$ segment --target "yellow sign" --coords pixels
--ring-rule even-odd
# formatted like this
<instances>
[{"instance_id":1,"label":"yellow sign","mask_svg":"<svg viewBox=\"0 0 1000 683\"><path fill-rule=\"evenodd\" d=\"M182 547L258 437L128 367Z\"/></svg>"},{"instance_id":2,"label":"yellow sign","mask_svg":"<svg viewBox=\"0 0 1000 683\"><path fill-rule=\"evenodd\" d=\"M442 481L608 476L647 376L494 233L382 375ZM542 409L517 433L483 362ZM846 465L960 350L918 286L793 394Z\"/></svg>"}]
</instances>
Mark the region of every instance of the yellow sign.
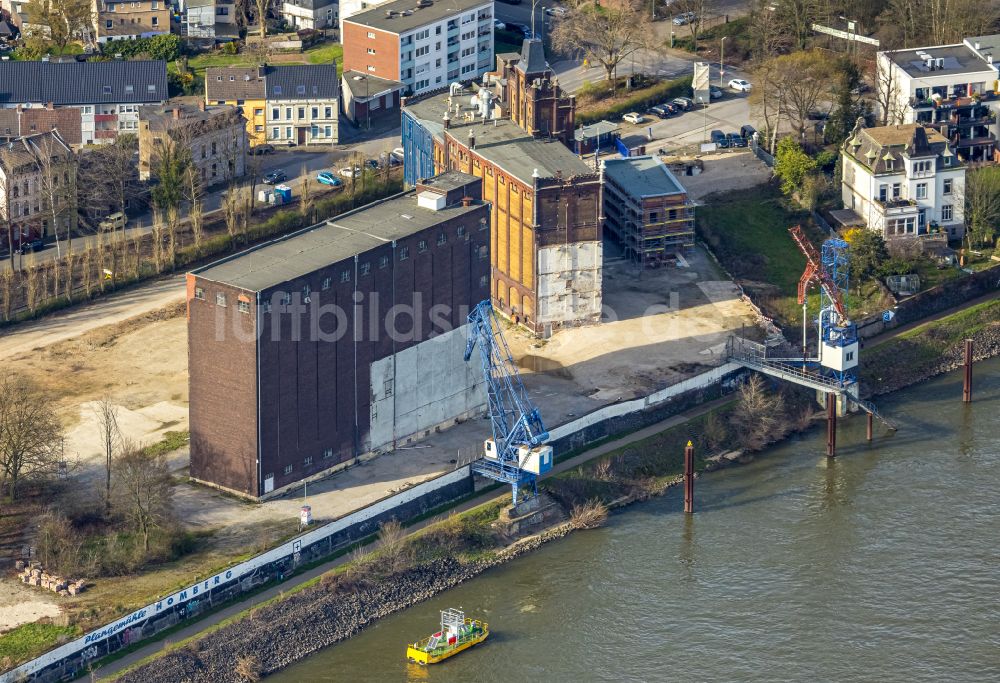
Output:
<instances>
[{"instance_id":1,"label":"yellow sign","mask_svg":"<svg viewBox=\"0 0 1000 683\"><path fill-rule=\"evenodd\" d=\"M689 447L693 447L693 444L691 440L690 439L687 443L688 448Z\"/></svg>"},{"instance_id":2,"label":"yellow sign","mask_svg":"<svg viewBox=\"0 0 1000 683\"><path fill-rule=\"evenodd\" d=\"M107 269L103 269L104 277L105 280L111 280L113 277L113 273L111 270Z\"/></svg>"}]
</instances>

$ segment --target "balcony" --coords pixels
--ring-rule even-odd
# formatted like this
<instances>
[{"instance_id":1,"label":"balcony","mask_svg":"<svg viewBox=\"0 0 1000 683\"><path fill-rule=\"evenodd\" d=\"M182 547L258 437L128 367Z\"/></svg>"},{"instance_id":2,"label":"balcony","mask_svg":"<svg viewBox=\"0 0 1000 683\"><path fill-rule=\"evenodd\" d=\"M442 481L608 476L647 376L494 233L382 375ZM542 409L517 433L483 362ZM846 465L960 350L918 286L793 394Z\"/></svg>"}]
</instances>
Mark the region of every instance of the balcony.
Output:
<instances>
[{"instance_id":1,"label":"balcony","mask_svg":"<svg viewBox=\"0 0 1000 683\"><path fill-rule=\"evenodd\" d=\"M95 123L112 123L117 122L117 114L95 114L94 119Z\"/></svg>"},{"instance_id":2,"label":"balcony","mask_svg":"<svg viewBox=\"0 0 1000 683\"><path fill-rule=\"evenodd\" d=\"M977 146L982 145L991 145L995 143L995 136L991 133L984 136L966 137L956 136L952 138L952 143L956 148Z\"/></svg>"},{"instance_id":3,"label":"balcony","mask_svg":"<svg viewBox=\"0 0 1000 683\"><path fill-rule=\"evenodd\" d=\"M96 139L114 139L117 134L117 130L96 130L94 134Z\"/></svg>"},{"instance_id":4,"label":"balcony","mask_svg":"<svg viewBox=\"0 0 1000 683\"><path fill-rule=\"evenodd\" d=\"M987 91L970 96L953 94L949 95L940 93L941 98L936 100L930 97L926 98L911 97L909 103L912 109L950 108L974 105L979 102L993 101L1000 98L1000 94L992 91Z\"/></svg>"},{"instance_id":5,"label":"balcony","mask_svg":"<svg viewBox=\"0 0 1000 683\"><path fill-rule=\"evenodd\" d=\"M881 207L885 211L897 211L901 209L915 208L917 205L916 201L911 199L897 198L890 198L888 199L878 199L874 200L877 205Z\"/></svg>"}]
</instances>

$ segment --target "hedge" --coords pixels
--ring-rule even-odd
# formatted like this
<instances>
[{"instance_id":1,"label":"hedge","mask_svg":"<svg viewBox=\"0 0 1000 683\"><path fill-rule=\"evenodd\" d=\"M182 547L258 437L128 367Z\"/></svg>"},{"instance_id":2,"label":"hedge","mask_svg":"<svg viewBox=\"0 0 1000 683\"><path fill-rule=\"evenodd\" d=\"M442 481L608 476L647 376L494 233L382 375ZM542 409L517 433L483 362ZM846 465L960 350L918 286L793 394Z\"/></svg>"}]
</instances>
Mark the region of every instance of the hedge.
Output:
<instances>
[{"instance_id":1,"label":"hedge","mask_svg":"<svg viewBox=\"0 0 1000 683\"><path fill-rule=\"evenodd\" d=\"M677 79L661 82L623 101L598 109L593 109L577 114L576 123L583 125L594 123L603 120L618 120L623 114L633 111L643 111L649 107L669 99L681 96L691 96L692 76L687 76Z\"/></svg>"},{"instance_id":2,"label":"hedge","mask_svg":"<svg viewBox=\"0 0 1000 683\"><path fill-rule=\"evenodd\" d=\"M183 41L179 36L172 34L164 34L143 38L129 40L113 41L106 43L102 46L102 53L110 58L116 54L120 54L126 59L132 59L139 55L148 55L150 59L156 60L173 61L182 53Z\"/></svg>"}]
</instances>

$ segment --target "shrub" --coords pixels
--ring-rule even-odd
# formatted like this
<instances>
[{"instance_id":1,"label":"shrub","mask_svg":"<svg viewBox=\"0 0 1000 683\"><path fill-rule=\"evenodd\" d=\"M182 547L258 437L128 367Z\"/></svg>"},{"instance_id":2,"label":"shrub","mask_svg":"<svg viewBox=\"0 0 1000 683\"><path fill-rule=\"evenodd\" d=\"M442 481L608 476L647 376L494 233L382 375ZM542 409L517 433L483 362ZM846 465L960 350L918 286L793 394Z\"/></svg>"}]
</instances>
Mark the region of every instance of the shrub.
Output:
<instances>
[{"instance_id":1,"label":"shrub","mask_svg":"<svg viewBox=\"0 0 1000 683\"><path fill-rule=\"evenodd\" d=\"M607 119L612 120L618 119L625 113L636 110L643 110L667 99L691 94L691 87L692 77L688 76L677 79L661 82L622 101L599 109L595 109L578 114L576 118L578 124L588 124Z\"/></svg>"},{"instance_id":2,"label":"shrub","mask_svg":"<svg viewBox=\"0 0 1000 683\"><path fill-rule=\"evenodd\" d=\"M164 34L145 38L141 38L133 40L113 41L107 43L102 46L103 55L110 56L120 54L127 59L135 59L140 55L148 55L150 59L169 61L176 59L182 52L184 44L179 36L172 34Z\"/></svg>"},{"instance_id":3,"label":"shrub","mask_svg":"<svg viewBox=\"0 0 1000 683\"><path fill-rule=\"evenodd\" d=\"M594 498L581 505L574 506L570 515L570 524L575 529L593 529L601 526L606 522L608 514L607 507L598 499Z\"/></svg>"},{"instance_id":4,"label":"shrub","mask_svg":"<svg viewBox=\"0 0 1000 683\"><path fill-rule=\"evenodd\" d=\"M220 50L223 54L230 55L234 55L238 54L239 48L238 43L235 41L225 42L221 47Z\"/></svg>"}]
</instances>

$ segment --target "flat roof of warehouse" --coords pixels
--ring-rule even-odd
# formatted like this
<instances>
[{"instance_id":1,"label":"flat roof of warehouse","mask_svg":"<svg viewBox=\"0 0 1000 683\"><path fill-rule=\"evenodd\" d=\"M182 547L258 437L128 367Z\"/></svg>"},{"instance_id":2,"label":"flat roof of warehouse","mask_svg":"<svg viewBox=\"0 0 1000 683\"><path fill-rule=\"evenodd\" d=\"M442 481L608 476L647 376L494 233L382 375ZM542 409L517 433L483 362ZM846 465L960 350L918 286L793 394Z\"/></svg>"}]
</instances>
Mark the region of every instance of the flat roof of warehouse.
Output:
<instances>
[{"instance_id":1,"label":"flat roof of warehouse","mask_svg":"<svg viewBox=\"0 0 1000 683\"><path fill-rule=\"evenodd\" d=\"M418 207L416 190L410 190L247 250L192 272L200 278L227 284L250 291L260 292L293 280L398 239L418 232L468 212L478 210L483 202L474 202L467 207L459 203L437 210Z\"/></svg>"}]
</instances>

